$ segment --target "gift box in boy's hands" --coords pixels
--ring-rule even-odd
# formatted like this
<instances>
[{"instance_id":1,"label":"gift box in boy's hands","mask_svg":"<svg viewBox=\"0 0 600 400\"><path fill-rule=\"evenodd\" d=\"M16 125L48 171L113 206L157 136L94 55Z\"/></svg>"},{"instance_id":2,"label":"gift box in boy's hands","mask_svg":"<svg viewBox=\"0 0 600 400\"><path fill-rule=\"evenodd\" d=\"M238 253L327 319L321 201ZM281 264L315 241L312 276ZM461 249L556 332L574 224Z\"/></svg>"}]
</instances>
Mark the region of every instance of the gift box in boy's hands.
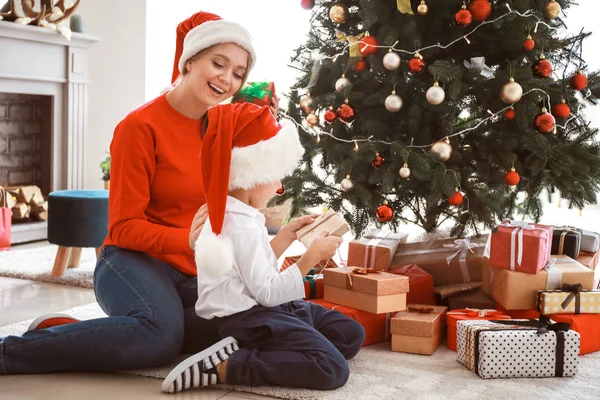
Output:
<instances>
[{"instance_id":1,"label":"gift box in boy's hands","mask_svg":"<svg viewBox=\"0 0 600 400\"><path fill-rule=\"evenodd\" d=\"M302 228L296 232L297 239L304 244L306 248L310 247L313 241L324 232L326 232L331 236L336 236L340 237L350 231L350 227L339 214L332 210L328 210L327 212L319 216L310 224Z\"/></svg>"},{"instance_id":2,"label":"gift box in boy's hands","mask_svg":"<svg viewBox=\"0 0 600 400\"><path fill-rule=\"evenodd\" d=\"M327 261L322 261L314 267L311 270L303 279L305 291L305 300L310 299L323 298L324 293L323 276L321 272L323 268L337 268L339 267L332 259ZM279 272L283 271L299 261L302 256L290 256L285 258Z\"/></svg>"},{"instance_id":3,"label":"gift box in boy's hands","mask_svg":"<svg viewBox=\"0 0 600 400\"><path fill-rule=\"evenodd\" d=\"M256 104L262 106L271 106L271 101L275 93L275 87L273 82L247 82L237 94L232 98L232 103L240 103L247 102Z\"/></svg>"},{"instance_id":4,"label":"gift box in boy's hands","mask_svg":"<svg viewBox=\"0 0 600 400\"><path fill-rule=\"evenodd\" d=\"M434 306L414 304L407 305L407 310L398 313L391 318L390 330L391 334L391 347L392 351L427 355L433 354L445 336L445 320L447 308L442 306Z\"/></svg>"}]
</instances>

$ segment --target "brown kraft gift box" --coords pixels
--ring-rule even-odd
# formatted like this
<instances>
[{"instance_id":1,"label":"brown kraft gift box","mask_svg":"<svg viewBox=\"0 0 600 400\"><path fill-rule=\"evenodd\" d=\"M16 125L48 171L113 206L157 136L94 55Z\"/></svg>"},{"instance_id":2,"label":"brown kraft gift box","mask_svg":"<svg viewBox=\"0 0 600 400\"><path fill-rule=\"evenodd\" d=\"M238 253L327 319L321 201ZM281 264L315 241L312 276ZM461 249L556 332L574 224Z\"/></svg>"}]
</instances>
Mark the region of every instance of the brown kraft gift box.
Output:
<instances>
[{"instance_id":1,"label":"brown kraft gift box","mask_svg":"<svg viewBox=\"0 0 600 400\"><path fill-rule=\"evenodd\" d=\"M445 337L445 321L447 308L442 306L434 306L409 304L406 311L402 311L398 313L391 318L390 332L391 332L391 347L392 351L428 355L433 354Z\"/></svg>"},{"instance_id":2,"label":"brown kraft gift box","mask_svg":"<svg viewBox=\"0 0 600 400\"><path fill-rule=\"evenodd\" d=\"M583 251L582 250L577 258L577 261L592 270L595 271L596 267L597 267L600 256L600 251L598 251L594 253Z\"/></svg>"},{"instance_id":3,"label":"brown kraft gift box","mask_svg":"<svg viewBox=\"0 0 600 400\"><path fill-rule=\"evenodd\" d=\"M484 290L488 290L489 294L506 310L527 310L536 309L537 294L539 290L557 289L566 283L571 285L581 283L584 290L592 290L594 280L594 272L576 261L566 256L556 256L552 255L551 260L556 260L551 270L549 280L549 271L545 269L536 274L531 274L488 267L484 268L483 285Z\"/></svg>"},{"instance_id":4,"label":"brown kraft gift box","mask_svg":"<svg viewBox=\"0 0 600 400\"><path fill-rule=\"evenodd\" d=\"M386 270L390 268L392 260L400 243L406 242L408 235L402 233L384 232L380 230L370 230L364 237L353 240L349 243L347 266L373 268L376 270Z\"/></svg>"},{"instance_id":5,"label":"brown kraft gift box","mask_svg":"<svg viewBox=\"0 0 600 400\"><path fill-rule=\"evenodd\" d=\"M487 240L487 234L480 237L470 237L466 243L464 239L447 238L415 243L400 244L392 263L394 265L416 264L434 277L434 285L442 285L478 281L482 280L482 262Z\"/></svg>"},{"instance_id":6,"label":"brown kraft gift box","mask_svg":"<svg viewBox=\"0 0 600 400\"><path fill-rule=\"evenodd\" d=\"M364 269L347 267L323 270L324 282L324 299L330 302L377 314L406 310L406 296L409 289L409 281L408 277L377 271L370 271L363 275Z\"/></svg>"},{"instance_id":7,"label":"brown kraft gift box","mask_svg":"<svg viewBox=\"0 0 600 400\"><path fill-rule=\"evenodd\" d=\"M351 230L348 225L341 216L332 210L328 210L327 212L319 216L310 224L302 228L296 232L297 239L304 244L306 248L310 247L313 241L324 232L326 232L331 236L338 236L340 237Z\"/></svg>"}]
</instances>

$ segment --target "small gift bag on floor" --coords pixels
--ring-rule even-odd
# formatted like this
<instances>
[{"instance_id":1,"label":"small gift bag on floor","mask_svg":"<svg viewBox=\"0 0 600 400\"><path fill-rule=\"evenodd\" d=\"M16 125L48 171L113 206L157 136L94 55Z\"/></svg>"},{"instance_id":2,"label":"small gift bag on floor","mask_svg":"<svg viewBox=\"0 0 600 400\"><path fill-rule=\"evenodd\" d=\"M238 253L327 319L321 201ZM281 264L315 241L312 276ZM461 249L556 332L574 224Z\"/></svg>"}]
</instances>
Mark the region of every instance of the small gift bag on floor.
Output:
<instances>
[{"instance_id":1,"label":"small gift bag on floor","mask_svg":"<svg viewBox=\"0 0 600 400\"><path fill-rule=\"evenodd\" d=\"M4 188L0 185L0 250L6 250L10 248L11 244L11 236L12 214L11 210L8 206L8 195Z\"/></svg>"}]
</instances>

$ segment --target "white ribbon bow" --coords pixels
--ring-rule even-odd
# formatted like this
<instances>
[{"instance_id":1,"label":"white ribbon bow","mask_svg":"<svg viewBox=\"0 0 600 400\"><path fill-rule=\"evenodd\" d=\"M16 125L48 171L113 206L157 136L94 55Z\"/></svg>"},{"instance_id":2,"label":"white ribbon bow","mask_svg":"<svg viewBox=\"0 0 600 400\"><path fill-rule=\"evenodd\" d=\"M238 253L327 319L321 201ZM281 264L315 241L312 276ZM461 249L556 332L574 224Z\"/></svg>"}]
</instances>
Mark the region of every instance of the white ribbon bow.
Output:
<instances>
[{"instance_id":1,"label":"white ribbon bow","mask_svg":"<svg viewBox=\"0 0 600 400\"><path fill-rule=\"evenodd\" d=\"M516 252L517 265L520 266L522 265L523 252L523 232L526 230L533 230L537 229L534 224L529 223L524 221L511 221L502 223L501 226L508 227L515 227L511 233L511 270L515 270L516 267L515 262L515 254ZM518 246L517 243L517 238L518 240Z\"/></svg>"},{"instance_id":2,"label":"white ribbon bow","mask_svg":"<svg viewBox=\"0 0 600 400\"><path fill-rule=\"evenodd\" d=\"M459 239L455 240L453 244L444 244L443 246L446 248L454 248L458 249L457 251L446 258L448 266L455 257L459 256L459 263L461 268L461 272L463 277L463 282L470 282L471 280L467 262L466 259L468 251L475 252L471 249L483 246L483 244L470 243L470 237L463 239Z\"/></svg>"}]
</instances>

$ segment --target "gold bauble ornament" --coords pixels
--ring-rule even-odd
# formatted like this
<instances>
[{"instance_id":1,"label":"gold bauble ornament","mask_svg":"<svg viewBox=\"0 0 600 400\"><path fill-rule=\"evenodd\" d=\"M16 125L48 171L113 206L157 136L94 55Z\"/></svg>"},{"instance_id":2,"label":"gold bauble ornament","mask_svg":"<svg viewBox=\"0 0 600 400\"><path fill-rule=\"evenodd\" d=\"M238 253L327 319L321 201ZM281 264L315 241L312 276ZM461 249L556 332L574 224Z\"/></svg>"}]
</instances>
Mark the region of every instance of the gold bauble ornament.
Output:
<instances>
[{"instance_id":1,"label":"gold bauble ornament","mask_svg":"<svg viewBox=\"0 0 600 400\"><path fill-rule=\"evenodd\" d=\"M514 78L510 78L509 82L504 85L500 94L502 101L508 104L513 104L518 102L521 98L523 94L523 90L520 84L515 82Z\"/></svg>"},{"instance_id":2,"label":"gold bauble ornament","mask_svg":"<svg viewBox=\"0 0 600 400\"><path fill-rule=\"evenodd\" d=\"M450 144L448 139L446 137L446 139L436 142L431 148L431 152L436 153L439 155L441 161L445 162L445 161L449 160L452 154L452 148Z\"/></svg>"},{"instance_id":3,"label":"gold bauble ornament","mask_svg":"<svg viewBox=\"0 0 600 400\"><path fill-rule=\"evenodd\" d=\"M319 124L319 119L317 115L316 115L314 111L312 111L307 117L306 119L307 123L311 126L315 126Z\"/></svg>"},{"instance_id":4,"label":"gold bauble ornament","mask_svg":"<svg viewBox=\"0 0 600 400\"><path fill-rule=\"evenodd\" d=\"M545 5L544 8L544 12L546 17L550 19L552 19L556 18L560 15L561 9L561 7L559 3L554 0L550 0L550 2Z\"/></svg>"},{"instance_id":5,"label":"gold bauble ornament","mask_svg":"<svg viewBox=\"0 0 600 400\"><path fill-rule=\"evenodd\" d=\"M420 4L417 8L417 12L421 15L426 15L428 12L428 7L425 2L425 0L421 0Z\"/></svg>"},{"instance_id":6,"label":"gold bauble ornament","mask_svg":"<svg viewBox=\"0 0 600 400\"><path fill-rule=\"evenodd\" d=\"M330 18L334 23L339 24L343 24L346 20L348 13L347 9L344 5L339 3L334 3L330 9L329 14Z\"/></svg>"}]
</instances>

